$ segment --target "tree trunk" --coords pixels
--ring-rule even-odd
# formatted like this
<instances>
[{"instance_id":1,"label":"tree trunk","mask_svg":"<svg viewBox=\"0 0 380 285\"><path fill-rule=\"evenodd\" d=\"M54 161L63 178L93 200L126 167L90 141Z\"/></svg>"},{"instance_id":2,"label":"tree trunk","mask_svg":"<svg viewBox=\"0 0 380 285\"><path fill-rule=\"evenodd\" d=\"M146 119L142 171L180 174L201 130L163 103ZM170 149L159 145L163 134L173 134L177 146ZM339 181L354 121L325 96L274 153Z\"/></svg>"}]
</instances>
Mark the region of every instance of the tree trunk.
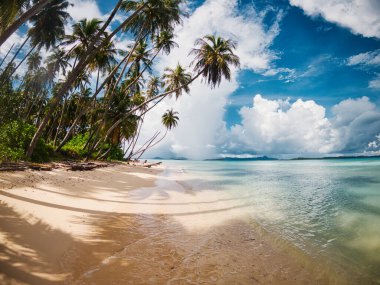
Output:
<instances>
[{"instance_id":1,"label":"tree trunk","mask_svg":"<svg viewBox=\"0 0 380 285\"><path fill-rule=\"evenodd\" d=\"M136 111L147 104L157 99L162 98L160 101L168 95L177 91L190 84L194 81L202 74L203 70L202 70L193 78L186 84L175 89L170 91L165 92L159 95L145 101L138 106L134 108L130 111L125 114L124 115L122 118L117 121L109 128L103 141L107 141L106 140L110 134L123 120L123 119Z\"/></svg>"},{"instance_id":2,"label":"tree trunk","mask_svg":"<svg viewBox=\"0 0 380 285\"><path fill-rule=\"evenodd\" d=\"M14 46L14 42L2 60L0 64L0 68L4 62L13 48Z\"/></svg>"},{"instance_id":3,"label":"tree trunk","mask_svg":"<svg viewBox=\"0 0 380 285\"><path fill-rule=\"evenodd\" d=\"M33 137L29 145L28 149L26 153L26 158L30 159L32 155L37 143L43 132L54 109L63 96L65 95L77 77L94 57L96 52L100 50L104 46L124 27L148 4L145 3L112 32L103 42L102 44L95 48L94 44L100 36L100 31L93 41L88 51L84 54L83 58L79 61L78 65L74 68L67 79L62 85L58 92L52 99L52 101L43 119ZM115 15L117 11L120 6L122 1L120 0L101 30L105 30Z\"/></svg>"},{"instance_id":4,"label":"tree trunk","mask_svg":"<svg viewBox=\"0 0 380 285\"><path fill-rule=\"evenodd\" d=\"M25 23L33 16L39 13L51 0L41 0L24 13L17 19L7 28L5 30L0 36L0 46L15 32Z\"/></svg>"}]
</instances>

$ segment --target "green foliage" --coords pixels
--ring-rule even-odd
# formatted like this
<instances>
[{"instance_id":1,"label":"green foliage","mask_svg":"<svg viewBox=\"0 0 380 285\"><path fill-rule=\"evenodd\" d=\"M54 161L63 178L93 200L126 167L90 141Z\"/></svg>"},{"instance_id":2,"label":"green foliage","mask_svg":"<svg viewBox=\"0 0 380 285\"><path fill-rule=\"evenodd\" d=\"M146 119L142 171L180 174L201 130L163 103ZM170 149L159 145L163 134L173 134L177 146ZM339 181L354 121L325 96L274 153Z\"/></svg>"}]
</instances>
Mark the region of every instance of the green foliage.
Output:
<instances>
[{"instance_id":1,"label":"green foliage","mask_svg":"<svg viewBox=\"0 0 380 285\"><path fill-rule=\"evenodd\" d=\"M16 121L9 122L11 123L3 124L0 128L0 161L10 161L25 160L25 152L36 130L37 129L33 126L24 122ZM32 161L41 162L48 161L51 156L53 151L52 147L46 144L43 139L40 139L37 144L36 149L32 157Z\"/></svg>"},{"instance_id":2,"label":"green foliage","mask_svg":"<svg viewBox=\"0 0 380 285\"><path fill-rule=\"evenodd\" d=\"M85 158L88 153L87 149L84 148L89 138L89 133L85 133L83 134L79 134L73 137L67 144L62 147L61 152L65 155L74 158ZM123 160L123 152L121 148L117 146L112 146L111 150L107 158L111 160ZM104 144L99 147L99 152L91 155L92 158L96 158L98 154L106 152L110 146L109 144Z\"/></svg>"},{"instance_id":3,"label":"green foliage","mask_svg":"<svg viewBox=\"0 0 380 285\"><path fill-rule=\"evenodd\" d=\"M86 134L79 134L75 136L62 147L62 151L64 154L74 158L81 158L86 156L88 150L84 150L84 147L89 138L89 133L84 133Z\"/></svg>"},{"instance_id":4,"label":"green foliage","mask_svg":"<svg viewBox=\"0 0 380 285\"><path fill-rule=\"evenodd\" d=\"M113 146L108 157L108 160L123 160L124 156L123 150L119 147L117 147Z\"/></svg>"}]
</instances>

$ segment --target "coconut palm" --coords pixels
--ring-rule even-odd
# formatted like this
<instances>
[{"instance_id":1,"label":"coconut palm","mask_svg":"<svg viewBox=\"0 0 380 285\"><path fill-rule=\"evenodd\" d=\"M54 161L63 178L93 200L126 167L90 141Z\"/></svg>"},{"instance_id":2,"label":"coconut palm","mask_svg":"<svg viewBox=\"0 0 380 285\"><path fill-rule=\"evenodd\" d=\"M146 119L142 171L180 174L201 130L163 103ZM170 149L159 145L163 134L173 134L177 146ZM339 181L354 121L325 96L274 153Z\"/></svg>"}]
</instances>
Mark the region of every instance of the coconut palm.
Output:
<instances>
[{"instance_id":1,"label":"coconut palm","mask_svg":"<svg viewBox=\"0 0 380 285\"><path fill-rule=\"evenodd\" d=\"M70 65L68 61L68 58L66 53L63 49L57 48L53 50L53 52L48 56L47 61L47 66L49 73L53 78L57 72L58 74L61 70L64 77L66 74L66 68Z\"/></svg>"},{"instance_id":2,"label":"coconut palm","mask_svg":"<svg viewBox=\"0 0 380 285\"><path fill-rule=\"evenodd\" d=\"M57 41L63 38L65 34L65 25L70 16L66 11L70 3L66 0L52 0L42 9L40 13L31 17L30 21L33 27L29 29L28 33L31 37L31 45L35 46L39 49L44 47L48 50L52 47L56 46Z\"/></svg>"},{"instance_id":3,"label":"coconut palm","mask_svg":"<svg viewBox=\"0 0 380 285\"><path fill-rule=\"evenodd\" d=\"M29 38L31 42L31 47L30 49L16 67L10 76L12 76L14 73L36 48L40 49L44 47L48 49L53 46L55 46L56 42L64 36L65 32L64 26L68 18L71 16L65 11L70 4L65 0L51 0L38 14L31 17L30 20L32 24L32 28L28 29L26 42Z\"/></svg>"},{"instance_id":4,"label":"coconut palm","mask_svg":"<svg viewBox=\"0 0 380 285\"><path fill-rule=\"evenodd\" d=\"M184 92L188 93L190 92L189 83L192 79L191 74L186 72L186 70L178 63L176 67L174 69L168 68L165 69L165 74L163 75L163 79L166 87L165 92L173 91L176 97L177 100L180 95L181 97L183 90Z\"/></svg>"},{"instance_id":5,"label":"coconut palm","mask_svg":"<svg viewBox=\"0 0 380 285\"><path fill-rule=\"evenodd\" d=\"M159 94L159 91L162 86L163 86L163 82L161 81L159 77L155 76L151 76L147 84L146 94L147 98L153 98Z\"/></svg>"},{"instance_id":6,"label":"coconut palm","mask_svg":"<svg viewBox=\"0 0 380 285\"><path fill-rule=\"evenodd\" d=\"M189 53L195 55L195 58L193 62L194 66L194 71L202 75L206 82L213 88L217 85L219 86L222 78L223 77L230 81L231 73L230 66L239 67L239 58L234 54L233 50L236 49L236 43L231 40L226 40L220 37L216 37L212 34L196 40L195 45L200 46L199 48L195 48Z\"/></svg>"},{"instance_id":7,"label":"coconut palm","mask_svg":"<svg viewBox=\"0 0 380 285\"><path fill-rule=\"evenodd\" d=\"M30 0L2 0L0 3L0 29L1 33L0 36L0 46L15 32L25 23L34 16L38 14L45 6L49 4L53 0L46 0L34 1L34 5L30 6ZM17 18L15 17L20 16Z\"/></svg>"},{"instance_id":8,"label":"coconut palm","mask_svg":"<svg viewBox=\"0 0 380 285\"><path fill-rule=\"evenodd\" d=\"M177 116L178 112L175 111L174 112L172 108L171 110L167 110L162 117L162 123L166 128L166 129L170 130L178 125L178 123L179 117Z\"/></svg>"},{"instance_id":9,"label":"coconut palm","mask_svg":"<svg viewBox=\"0 0 380 285\"><path fill-rule=\"evenodd\" d=\"M62 43L62 45L71 47L69 53L70 57L75 58L79 58L85 56L86 52L90 47L90 44L93 44L93 41L96 37L101 28L102 21L98 19L94 18L89 20L87 19L83 19L76 23L72 26L73 30L72 34L65 36L65 40ZM98 46L100 42L104 39L105 34L103 32L94 44Z\"/></svg>"},{"instance_id":10,"label":"coconut palm","mask_svg":"<svg viewBox=\"0 0 380 285\"><path fill-rule=\"evenodd\" d=\"M170 52L172 48L173 49L175 47L179 47L177 43L172 39L174 39L174 35L171 31L165 30L164 30L160 32L154 39L155 46L158 51L160 51L162 50L167 56Z\"/></svg>"},{"instance_id":11,"label":"coconut palm","mask_svg":"<svg viewBox=\"0 0 380 285\"><path fill-rule=\"evenodd\" d=\"M37 52L35 52L30 55L27 61L28 66L28 70L31 71L38 69L40 67L42 59L41 55Z\"/></svg>"},{"instance_id":12,"label":"coconut palm","mask_svg":"<svg viewBox=\"0 0 380 285\"><path fill-rule=\"evenodd\" d=\"M181 17L182 13L180 9L181 0L164 0L166 1L158 0L139 0L137 1L129 0L123 2L122 7L123 10L128 13L132 13L141 9L141 13L137 14L126 26L125 29L132 32L136 36L140 34L150 34L152 38L164 30L168 31L172 31L176 25L181 23Z\"/></svg>"},{"instance_id":13,"label":"coconut palm","mask_svg":"<svg viewBox=\"0 0 380 285\"><path fill-rule=\"evenodd\" d=\"M144 147L139 150L131 156L133 156L138 155L137 159L141 159L139 158L149 149L153 147L162 141L166 136L168 132L168 130L172 129L178 125L179 117L177 116L178 112L172 110L167 110L163 115L161 120L166 129L165 133L158 141L154 142L157 137L158 137L159 133L158 131L147 143L145 143Z\"/></svg>"}]
</instances>

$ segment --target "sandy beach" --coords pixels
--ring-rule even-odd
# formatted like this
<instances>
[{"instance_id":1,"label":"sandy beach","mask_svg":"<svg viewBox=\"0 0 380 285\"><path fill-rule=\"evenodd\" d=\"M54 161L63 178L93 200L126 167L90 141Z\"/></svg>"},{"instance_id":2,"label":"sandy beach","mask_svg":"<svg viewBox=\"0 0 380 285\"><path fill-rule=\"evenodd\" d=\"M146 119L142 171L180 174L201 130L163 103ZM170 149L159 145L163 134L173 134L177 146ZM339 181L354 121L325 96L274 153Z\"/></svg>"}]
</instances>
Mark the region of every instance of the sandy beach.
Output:
<instances>
[{"instance_id":1,"label":"sandy beach","mask_svg":"<svg viewBox=\"0 0 380 285\"><path fill-rule=\"evenodd\" d=\"M0 284L323 284L339 284L343 281L328 277L295 250L282 243L276 242L244 215L244 206L210 191L194 191L188 187L186 181L167 173L162 166L151 169L121 165L81 172L76 172L59 169L44 171L4 172L0 174L0 237L1 241L0 260Z\"/></svg>"}]
</instances>

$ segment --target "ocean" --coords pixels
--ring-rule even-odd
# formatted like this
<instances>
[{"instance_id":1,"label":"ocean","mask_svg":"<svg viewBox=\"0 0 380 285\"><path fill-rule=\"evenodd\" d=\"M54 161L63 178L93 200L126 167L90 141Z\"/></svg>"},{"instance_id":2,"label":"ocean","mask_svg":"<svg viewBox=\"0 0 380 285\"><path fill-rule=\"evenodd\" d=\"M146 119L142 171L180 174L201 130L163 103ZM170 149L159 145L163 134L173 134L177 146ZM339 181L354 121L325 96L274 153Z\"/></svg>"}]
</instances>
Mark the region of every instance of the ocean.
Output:
<instances>
[{"instance_id":1,"label":"ocean","mask_svg":"<svg viewBox=\"0 0 380 285\"><path fill-rule=\"evenodd\" d=\"M241 208L255 222L279 242L288 244L314 262L320 270L327 274L344 275L355 284L380 284L380 158L359 158L355 159L301 160L255 161L163 161L171 172L180 173L189 178L182 181L196 192L211 191L226 201L220 209L213 209L216 216L232 209ZM229 208L228 201L232 201Z\"/></svg>"}]
</instances>

